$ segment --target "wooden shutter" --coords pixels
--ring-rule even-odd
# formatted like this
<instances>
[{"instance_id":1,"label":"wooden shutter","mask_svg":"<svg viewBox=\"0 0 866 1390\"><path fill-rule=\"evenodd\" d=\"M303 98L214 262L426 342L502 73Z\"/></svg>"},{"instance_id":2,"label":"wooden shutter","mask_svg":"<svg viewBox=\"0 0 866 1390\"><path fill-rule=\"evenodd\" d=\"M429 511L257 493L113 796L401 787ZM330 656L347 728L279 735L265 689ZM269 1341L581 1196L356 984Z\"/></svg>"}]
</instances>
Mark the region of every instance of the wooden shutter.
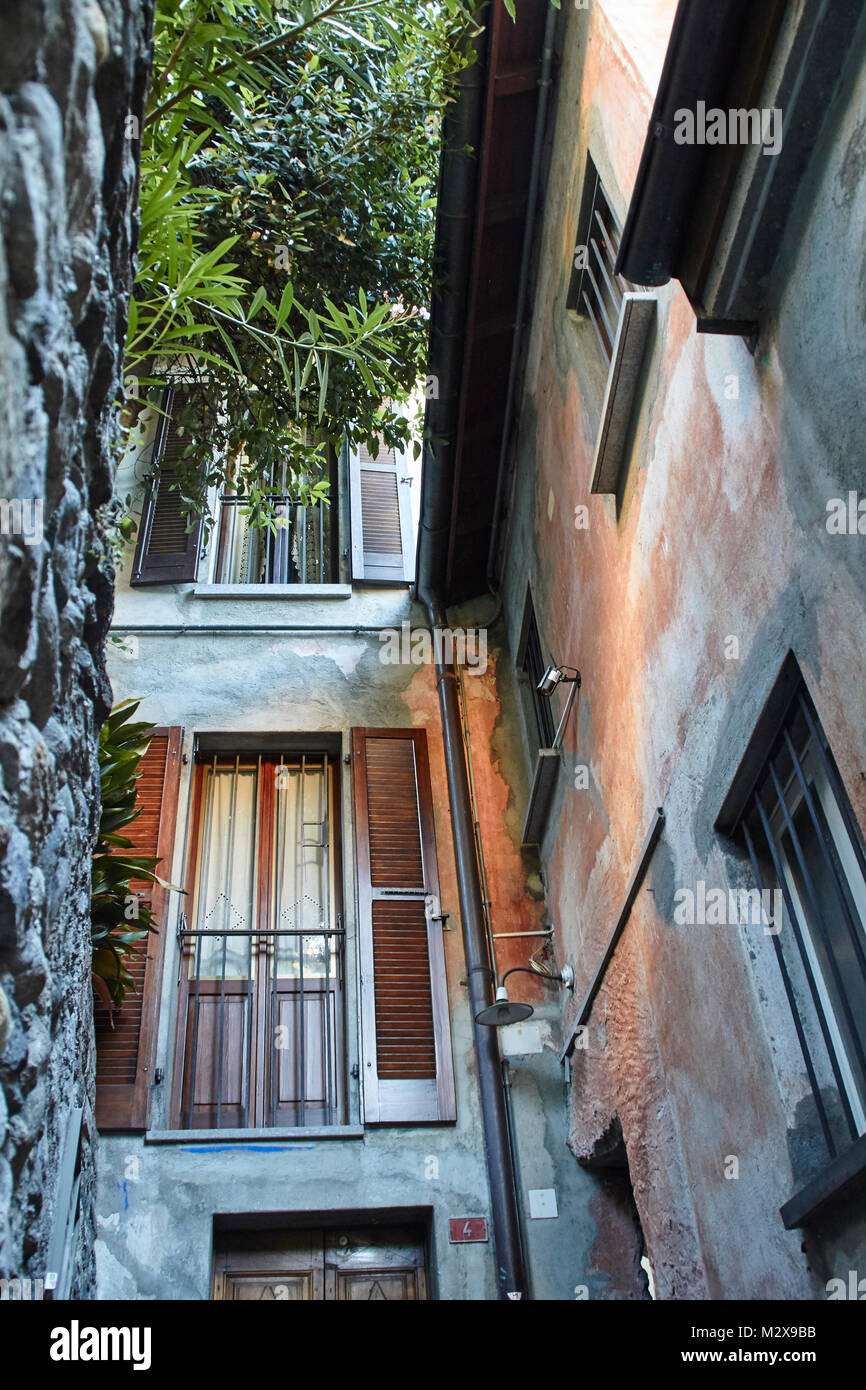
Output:
<instances>
[{"instance_id":1,"label":"wooden shutter","mask_svg":"<svg viewBox=\"0 0 866 1390\"><path fill-rule=\"evenodd\" d=\"M140 943L127 966L136 988L128 992L119 1011L114 1014L112 1030L105 1010L96 1009L97 1064L96 1069L96 1123L101 1129L142 1129L147 1127L154 1062L159 993L167 921L168 891L157 885L132 881L132 890L148 894L159 930ZM126 832L136 853L161 857L157 871L162 878L170 878L174 843L180 770L182 728L155 728L150 746L140 766L137 800L143 811Z\"/></svg>"},{"instance_id":2,"label":"wooden shutter","mask_svg":"<svg viewBox=\"0 0 866 1390\"><path fill-rule=\"evenodd\" d=\"M170 486L175 476L175 464L188 442L187 437L178 434L175 419L189 403L189 393L179 388L168 388L162 402L154 448L154 462L160 461L160 478L148 480L130 583L134 586L168 583L192 582L196 580L202 528L200 519L190 532L187 528L188 516L182 509L180 493Z\"/></svg>"},{"instance_id":3,"label":"wooden shutter","mask_svg":"<svg viewBox=\"0 0 866 1390\"><path fill-rule=\"evenodd\" d=\"M364 445L350 452L350 489L352 532L352 579L369 583L392 584L411 583L414 579L414 539L412 533L410 496L410 480L407 469L407 456L401 451L386 448L383 443L375 459Z\"/></svg>"},{"instance_id":4,"label":"wooden shutter","mask_svg":"<svg viewBox=\"0 0 866 1390\"><path fill-rule=\"evenodd\" d=\"M352 736L354 783L356 867L358 889L364 1098L366 1123L408 1123L454 1121L456 1110L442 927L438 915L439 889L426 735L423 730L355 729Z\"/></svg>"}]
</instances>

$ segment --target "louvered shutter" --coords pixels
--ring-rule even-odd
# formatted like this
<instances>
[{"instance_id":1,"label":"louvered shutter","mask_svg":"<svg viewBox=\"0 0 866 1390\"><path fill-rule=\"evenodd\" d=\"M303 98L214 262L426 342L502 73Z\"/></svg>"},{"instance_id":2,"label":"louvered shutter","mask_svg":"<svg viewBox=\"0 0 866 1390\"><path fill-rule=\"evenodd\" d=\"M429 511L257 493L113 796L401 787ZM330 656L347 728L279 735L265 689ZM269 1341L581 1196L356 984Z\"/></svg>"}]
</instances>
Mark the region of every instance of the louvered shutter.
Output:
<instances>
[{"instance_id":1,"label":"louvered shutter","mask_svg":"<svg viewBox=\"0 0 866 1390\"><path fill-rule=\"evenodd\" d=\"M175 473L175 464L188 442L188 437L177 434L176 419L189 403L189 393L179 388L170 388L163 397L154 448L154 461L160 461L159 479L148 481L130 584L135 586L196 581L202 526L200 519L190 532L187 528L188 517L182 509L180 493L171 486Z\"/></svg>"},{"instance_id":2,"label":"louvered shutter","mask_svg":"<svg viewBox=\"0 0 866 1390\"><path fill-rule=\"evenodd\" d=\"M442 929L438 914L439 888L426 736L423 730L355 729L353 735L356 870L358 887L364 1101L366 1123L410 1123L454 1121L456 1109Z\"/></svg>"},{"instance_id":3,"label":"louvered shutter","mask_svg":"<svg viewBox=\"0 0 866 1390\"><path fill-rule=\"evenodd\" d=\"M414 579L414 541L412 533L410 487L406 454L382 444L375 459L364 445L350 452L350 489L352 532L352 579L366 583L393 584L411 583Z\"/></svg>"},{"instance_id":4,"label":"louvered shutter","mask_svg":"<svg viewBox=\"0 0 866 1390\"><path fill-rule=\"evenodd\" d=\"M97 1008L95 1017L97 1052L96 1079L96 1123L102 1129L146 1129L153 1072L159 990L167 924L168 890L144 881L132 882L131 889L142 893L144 901L150 901L159 930L140 943L126 964L136 989L128 991L119 1011L114 1014L112 1029L106 1011ZM134 849L124 852L158 856L162 861L156 870L160 877L170 878L176 821L181 755L182 728L155 728L149 748L140 765L136 802L143 810L125 833Z\"/></svg>"}]
</instances>

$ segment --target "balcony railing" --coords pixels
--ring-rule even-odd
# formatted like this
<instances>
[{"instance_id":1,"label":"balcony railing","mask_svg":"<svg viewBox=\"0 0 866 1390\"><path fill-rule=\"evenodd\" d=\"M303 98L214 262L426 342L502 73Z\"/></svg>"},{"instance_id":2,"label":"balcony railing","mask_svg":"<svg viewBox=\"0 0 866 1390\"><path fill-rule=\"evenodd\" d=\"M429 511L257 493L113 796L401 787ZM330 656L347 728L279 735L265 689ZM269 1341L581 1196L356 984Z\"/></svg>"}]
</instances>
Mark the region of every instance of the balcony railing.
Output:
<instances>
[{"instance_id":1,"label":"balcony railing","mask_svg":"<svg viewBox=\"0 0 866 1390\"><path fill-rule=\"evenodd\" d=\"M345 1122L343 995L344 930L230 930L221 932L189 930L183 924L178 934L182 950L179 1044L182 1070L178 1123L182 1129L326 1126Z\"/></svg>"},{"instance_id":2,"label":"balcony railing","mask_svg":"<svg viewBox=\"0 0 866 1390\"><path fill-rule=\"evenodd\" d=\"M216 539L214 583L238 585L325 584L331 581L331 545L329 521L323 503L305 505L286 495L277 495L273 499L277 523L276 533L269 527L251 527L245 512L249 505L249 498L226 495L220 499Z\"/></svg>"}]
</instances>

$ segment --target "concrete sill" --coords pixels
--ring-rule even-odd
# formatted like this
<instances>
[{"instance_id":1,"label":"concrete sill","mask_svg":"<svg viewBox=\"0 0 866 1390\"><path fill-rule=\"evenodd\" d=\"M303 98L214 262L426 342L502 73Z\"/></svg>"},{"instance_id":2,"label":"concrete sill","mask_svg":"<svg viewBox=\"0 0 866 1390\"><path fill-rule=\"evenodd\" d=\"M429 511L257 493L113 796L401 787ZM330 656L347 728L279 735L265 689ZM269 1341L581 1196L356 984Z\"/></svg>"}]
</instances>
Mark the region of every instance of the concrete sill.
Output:
<instances>
[{"instance_id":1,"label":"concrete sill","mask_svg":"<svg viewBox=\"0 0 866 1390\"><path fill-rule=\"evenodd\" d=\"M193 596L198 598L215 599L279 599L292 598L296 599L341 600L352 598L352 584L200 584L193 589Z\"/></svg>"},{"instance_id":2,"label":"concrete sill","mask_svg":"<svg viewBox=\"0 0 866 1390\"><path fill-rule=\"evenodd\" d=\"M590 492L616 494L618 490L647 350L651 329L656 313L657 299L654 294L629 292L624 295L602 411L602 417L593 468Z\"/></svg>"},{"instance_id":3,"label":"concrete sill","mask_svg":"<svg viewBox=\"0 0 866 1390\"><path fill-rule=\"evenodd\" d=\"M209 1129L150 1131L145 1134L145 1142L151 1144L179 1144L224 1142L229 1143L262 1143L291 1140L332 1140L363 1139L366 1131L362 1125L335 1125L329 1126L257 1129Z\"/></svg>"},{"instance_id":4,"label":"concrete sill","mask_svg":"<svg viewBox=\"0 0 866 1390\"><path fill-rule=\"evenodd\" d=\"M861 1135L851 1146L829 1163L820 1174L784 1204L780 1210L785 1229L798 1229L823 1214L825 1207L845 1196L866 1177L866 1135Z\"/></svg>"},{"instance_id":5,"label":"concrete sill","mask_svg":"<svg viewBox=\"0 0 866 1390\"><path fill-rule=\"evenodd\" d=\"M521 839L522 847L541 844L547 824L556 788L561 762L561 749L541 748L538 753Z\"/></svg>"}]
</instances>

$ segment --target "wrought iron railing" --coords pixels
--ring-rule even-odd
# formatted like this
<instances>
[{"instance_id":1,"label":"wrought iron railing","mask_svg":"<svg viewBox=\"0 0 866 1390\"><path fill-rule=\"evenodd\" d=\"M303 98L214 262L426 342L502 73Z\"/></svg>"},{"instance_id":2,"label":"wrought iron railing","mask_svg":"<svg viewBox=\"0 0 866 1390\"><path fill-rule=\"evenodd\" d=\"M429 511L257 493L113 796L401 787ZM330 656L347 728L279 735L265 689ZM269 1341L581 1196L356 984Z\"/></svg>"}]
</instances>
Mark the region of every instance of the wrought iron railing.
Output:
<instances>
[{"instance_id":1,"label":"wrought iron railing","mask_svg":"<svg viewBox=\"0 0 866 1390\"><path fill-rule=\"evenodd\" d=\"M343 1033L344 928L204 931L187 929L183 920L178 935L182 951L180 1017L179 1022L181 1079L178 1122L181 1128L249 1128L335 1125L345 1119L344 1037Z\"/></svg>"},{"instance_id":2,"label":"wrought iron railing","mask_svg":"<svg viewBox=\"0 0 866 1390\"><path fill-rule=\"evenodd\" d=\"M249 506L249 498L228 495L221 498L215 539L216 551L214 583L221 584L324 584L331 580L331 550L329 521L324 503L304 504L289 496L280 494L272 498L275 513L276 531L269 526L252 527L245 513Z\"/></svg>"}]
</instances>

